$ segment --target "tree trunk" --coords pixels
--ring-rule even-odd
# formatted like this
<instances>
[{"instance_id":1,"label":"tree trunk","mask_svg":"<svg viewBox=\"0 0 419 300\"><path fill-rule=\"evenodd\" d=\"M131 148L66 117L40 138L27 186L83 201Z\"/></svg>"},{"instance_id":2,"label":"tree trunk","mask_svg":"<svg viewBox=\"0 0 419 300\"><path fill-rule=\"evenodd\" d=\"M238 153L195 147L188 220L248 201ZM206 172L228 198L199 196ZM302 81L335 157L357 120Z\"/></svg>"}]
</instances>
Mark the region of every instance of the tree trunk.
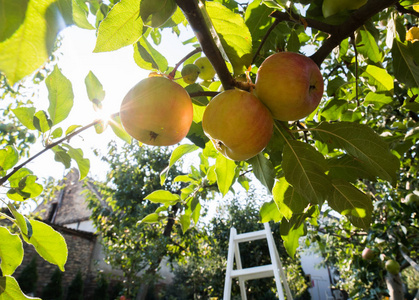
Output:
<instances>
[{"instance_id":1,"label":"tree trunk","mask_svg":"<svg viewBox=\"0 0 419 300\"><path fill-rule=\"evenodd\" d=\"M400 274L394 275L387 272L387 274L385 278L388 290L389 290L390 300L402 300L404 299L403 286L402 280Z\"/></svg>"}]
</instances>

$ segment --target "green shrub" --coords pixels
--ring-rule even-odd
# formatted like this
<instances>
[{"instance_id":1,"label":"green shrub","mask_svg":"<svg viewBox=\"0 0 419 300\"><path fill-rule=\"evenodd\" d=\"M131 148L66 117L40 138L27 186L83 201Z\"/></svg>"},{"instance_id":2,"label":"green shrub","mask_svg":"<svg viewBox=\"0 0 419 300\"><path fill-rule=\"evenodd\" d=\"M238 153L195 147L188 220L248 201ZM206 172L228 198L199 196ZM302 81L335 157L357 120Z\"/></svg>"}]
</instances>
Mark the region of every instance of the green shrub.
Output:
<instances>
[{"instance_id":1,"label":"green shrub","mask_svg":"<svg viewBox=\"0 0 419 300\"><path fill-rule=\"evenodd\" d=\"M37 269L37 264L35 256L30 262L22 271L17 280L22 291L26 294L32 293L35 292L37 280L38 280Z\"/></svg>"},{"instance_id":2,"label":"green shrub","mask_svg":"<svg viewBox=\"0 0 419 300\"><path fill-rule=\"evenodd\" d=\"M97 278L96 286L94 291L93 298L93 299L108 300L109 300L108 289L109 285L108 281L105 276L101 273L100 273Z\"/></svg>"},{"instance_id":3,"label":"green shrub","mask_svg":"<svg viewBox=\"0 0 419 300\"><path fill-rule=\"evenodd\" d=\"M43 300L62 300L63 298L62 283L62 272L57 268L56 268L51 277L49 282L44 288L41 296Z\"/></svg>"},{"instance_id":4,"label":"green shrub","mask_svg":"<svg viewBox=\"0 0 419 300\"><path fill-rule=\"evenodd\" d=\"M81 272L79 270L74 278L71 283L69 287L67 292L67 296L66 300L83 300L83 294L84 284Z\"/></svg>"}]
</instances>

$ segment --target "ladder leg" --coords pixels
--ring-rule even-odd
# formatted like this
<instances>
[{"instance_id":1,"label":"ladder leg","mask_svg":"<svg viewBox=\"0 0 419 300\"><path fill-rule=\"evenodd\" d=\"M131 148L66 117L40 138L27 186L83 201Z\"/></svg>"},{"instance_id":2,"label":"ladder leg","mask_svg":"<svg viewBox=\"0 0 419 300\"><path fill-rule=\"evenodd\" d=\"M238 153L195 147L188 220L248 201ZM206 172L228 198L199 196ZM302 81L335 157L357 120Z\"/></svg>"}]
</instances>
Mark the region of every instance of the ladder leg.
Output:
<instances>
[{"instance_id":1,"label":"ladder leg","mask_svg":"<svg viewBox=\"0 0 419 300\"><path fill-rule=\"evenodd\" d=\"M227 263L225 281L224 289L223 300L230 300L231 296L231 287L232 283L231 272L233 270L234 254L234 239L237 232L235 228L233 226L230 231L229 247L228 252Z\"/></svg>"},{"instance_id":2,"label":"ladder leg","mask_svg":"<svg viewBox=\"0 0 419 300\"><path fill-rule=\"evenodd\" d=\"M238 242L234 242L235 254L235 258L237 269L240 270L242 269L242 264L240 255L239 244ZM247 298L245 286L245 281L240 276L239 278L239 282L241 297L242 300L247 300Z\"/></svg>"},{"instance_id":3,"label":"ladder leg","mask_svg":"<svg viewBox=\"0 0 419 300\"><path fill-rule=\"evenodd\" d=\"M278 293L279 300L285 300L282 284L285 288L287 296L287 300L292 300L292 297L283 269L273 238L272 233L270 227L268 223L264 223L269 250L273 266L274 266L274 275Z\"/></svg>"}]
</instances>

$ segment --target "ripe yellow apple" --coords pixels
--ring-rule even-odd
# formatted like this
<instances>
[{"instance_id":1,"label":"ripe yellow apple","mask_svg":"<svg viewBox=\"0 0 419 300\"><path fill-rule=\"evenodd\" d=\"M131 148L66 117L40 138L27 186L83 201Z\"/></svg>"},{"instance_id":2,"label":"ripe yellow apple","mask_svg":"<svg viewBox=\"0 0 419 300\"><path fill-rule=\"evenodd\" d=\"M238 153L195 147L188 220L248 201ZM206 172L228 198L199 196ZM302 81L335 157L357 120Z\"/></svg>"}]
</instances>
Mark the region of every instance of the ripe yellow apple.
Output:
<instances>
[{"instance_id":1,"label":"ripe yellow apple","mask_svg":"<svg viewBox=\"0 0 419 300\"><path fill-rule=\"evenodd\" d=\"M181 141L187 134L190 128L193 117L193 111L192 102L186 90L172 80L161 76L159 77L149 77L140 81L127 93L122 102L120 109L120 115L121 121L125 129L132 137L145 144L157 146L167 146L175 144Z\"/></svg>"},{"instance_id":2,"label":"ripe yellow apple","mask_svg":"<svg viewBox=\"0 0 419 300\"><path fill-rule=\"evenodd\" d=\"M271 112L274 119L285 121L294 121L305 117L315 110L319 103L323 95L324 85L322 76L318 67L311 59L301 54L290 52L281 52L269 56L261 65L257 73L255 88L255 94L268 108Z\"/></svg>"},{"instance_id":3,"label":"ripe yellow apple","mask_svg":"<svg viewBox=\"0 0 419 300\"><path fill-rule=\"evenodd\" d=\"M211 63L207 57L200 57L193 63L200 68L199 78L203 79L204 80L210 80L215 76L216 72Z\"/></svg>"},{"instance_id":4,"label":"ripe yellow apple","mask_svg":"<svg viewBox=\"0 0 419 300\"><path fill-rule=\"evenodd\" d=\"M188 64L184 66L183 67L181 73L183 79L185 83L190 84L191 84L195 83L197 79L200 72L200 68L194 64Z\"/></svg>"},{"instance_id":5,"label":"ripe yellow apple","mask_svg":"<svg viewBox=\"0 0 419 300\"><path fill-rule=\"evenodd\" d=\"M269 111L253 94L242 90L235 89L225 91L219 94L212 99L207 106L204 113L202 123L204 132L212 141L216 149L229 159L239 161L246 160L256 155L264 149L268 143L273 133L273 120Z\"/></svg>"},{"instance_id":6,"label":"ripe yellow apple","mask_svg":"<svg viewBox=\"0 0 419 300\"><path fill-rule=\"evenodd\" d=\"M419 27L412 27L407 31L406 36L406 41L411 41L413 43L417 41L419 41Z\"/></svg>"},{"instance_id":7,"label":"ripe yellow apple","mask_svg":"<svg viewBox=\"0 0 419 300\"><path fill-rule=\"evenodd\" d=\"M345 10L353 10L357 9L366 4L368 0L324 0L322 5L322 9L323 15L326 18L333 15Z\"/></svg>"}]
</instances>

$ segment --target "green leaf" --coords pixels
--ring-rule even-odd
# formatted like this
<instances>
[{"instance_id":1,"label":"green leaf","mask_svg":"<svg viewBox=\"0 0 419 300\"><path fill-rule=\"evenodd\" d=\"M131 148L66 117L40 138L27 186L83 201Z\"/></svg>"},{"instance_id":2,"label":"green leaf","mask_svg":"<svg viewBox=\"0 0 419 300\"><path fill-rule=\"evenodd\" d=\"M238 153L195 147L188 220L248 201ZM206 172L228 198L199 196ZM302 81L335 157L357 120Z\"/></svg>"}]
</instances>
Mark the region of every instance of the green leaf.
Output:
<instances>
[{"instance_id":1,"label":"green leaf","mask_svg":"<svg viewBox=\"0 0 419 300\"><path fill-rule=\"evenodd\" d=\"M216 159L215 167L215 171L217 179L217 184L219 189L223 196L225 196L229 190L233 183L235 176L236 163L220 154L219 154Z\"/></svg>"},{"instance_id":2,"label":"green leaf","mask_svg":"<svg viewBox=\"0 0 419 300\"><path fill-rule=\"evenodd\" d=\"M276 204L273 200L272 201L264 203L261 208L260 211L260 218L262 223L268 222L270 221L279 222L282 218L283 217Z\"/></svg>"},{"instance_id":3,"label":"green leaf","mask_svg":"<svg viewBox=\"0 0 419 300\"><path fill-rule=\"evenodd\" d=\"M22 242L18 235L9 233L11 232L8 229L0 226L0 256L1 262L0 267L3 275L12 275L16 269L22 262L24 253L23 248Z\"/></svg>"},{"instance_id":4,"label":"green leaf","mask_svg":"<svg viewBox=\"0 0 419 300\"><path fill-rule=\"evenodd\" d=\"M139 220L139 224L148 223L157 223L159 220L159 214L157 213L152 213L145 216L140 222Z\"/></svg>"},{"instance_id":5,"label":"green leaf","mask_svg":"<svg viewBox=\"0 0 419 300\"><path fill-rule=\"evenodd\" d=\"M253 172L255 176L268 190L270 192L272 191L275 181L275 170L273 165L270 160L269 160L261 153L259 153L259 154L252 158L248 161L252 166Z\"/></svg>"},{"instance_id":6,"label":"green leaf","mask_svg":"<svg viewBox=\"0 0 419 300\"><path fill-rule=\"evenodd\" d=\"M268 17L272 13L272 9L271 9L265 5L261 5L262 0L255 0L248 4L244 17L246 26L248 27L252 37L253 45L253 54L259 46L261 42L267 31L274 22L273 18Z\"/></svg>"},{"instance_id":7,"label":"green leaf","mask_svg":"<svg viewBox=\"0 0 419 300\"><path fill-rule=\"evenodd\" d=\"M36 111L35 107L19 107L17 108L12 110L15 115L22 124L26 127L31 130L35 130L36 129L33 123L33 119Z\"/></svg>"},{"instance_id":8,"label":"green leaf","mask_svg":"<svg viewBox=\"0 0 419 300\"><path fill-rule=\"evenodd\" d=\"M90 167L90 160L86 158L83 157L83 151L80 149L72 148L70 145L66 144L62 146L64 146L68 148L68 152L67 152L70 157L75 160L78 166L80 172L80 176L79 180L80 180L86 177L89 171Z\"/></svg>"},{"instance_id":9,"label":"green leaf","mask_svg":"<svg viewBox=\"0 0 419 300\"><path fill-rule=\"evenodd\" d=\"M59 5L58 0L29 1L26 8L24 21L18 26L23 14L24 2L17 12L14 5L7 5L4 3L16 1L4 0L0 0L0 7L4 8L1 19L5 18L5 23L10 25L12 21L17 21L16 25L1 30L3 37L9 37L0 41L0 71L4 72L10 84L12 85L26 76L29 75L44 64L52 52L58 32L67 25L63 20Z\"/></svg>"},{"instance_id":10,"label":"green leaf","mask_svg":"<svg viewBox=\"0 0 419 300\"><path fill-rule=\"evenodd\" d=\"M414 60L414 54L412 51L413 48L409 47L402 43L397 40L396 39L393 43L392 53L394 74L397 80L404 84L408 87L414 88L419 86L419 68L418 64Z\"/></svg>"},{"instance_id":11,"label":"green leaf","mask_svg":"<svg viewBox=\"0 0 419 300\"><path fill-rule=\"evenodd\" d=\"M10 184L11 187L19 187L19 183L25 176L34 174L33 173L33 172L26 168L21 168L12 175L8 180Z\"/></svg>"},{"instance_id":12,"label":"green leaf","mask_svg":"<svg viewBox=\"0 0 419 300\"><path fill-rule=\"evenodd\" d=\"M301 45L300 42L298 35L295 30L292 30L287 43L287 51L294 52L298 52L300 48Z\"/></svg>"},{"instance_id":13,"label":"green leaf","mask_svg":"<svg viewBox=\"0 0 419 300\"><path fill-rule=\"evenodd\" d=\"M49 76L45 79L46 85L48 89L49 106L48 110L50 118L52 121L52 125L55 125L66 119L72 109L74 96L71 82L64 76L56 65L55 65L54 69Z\"/></svg>"},{"instance_id":14,"label":"green leaf","mask_svg":"<svg viewBox=\"0 0 419 300\"><path fill-rule=\"evenodd\" d=\"M190 228L191 223L191 219L190 215L184 214L180 216L179 220L182 230L183 234L184 233Z\"/></svg>"},{"instance_id":15,"label":"green leaf","mask_svg":"<svg viewBox=\"0 0 419 300\"><path fill-rule=\"evenodd\" d=\"M362 162L354 157L349 155L342 155L344 156L335 157L328 160L329 171L328 176L332 178L338 178L347 180L354 183L358 180L363 179L367 179L372 181L376 180L374 174L370 174Z\"/></svg>"},{"instance_id":16,"label":"green leaf","mask_svg":"<svg viewBox=\"0 0 419 300\"><path fill-rule=\"evenodd\" d=\"M14 277L10 276L3 276L1 277L0 278L0 300L42 300L39 298L35 298L26 296L21 290L18 283Z\"/></svg>"},{"instance_id":17,"label":"green leaf","mask_svg":"<svg viewBox=\"0 0 419 300\"><path fill-rule=\"evenodd\" d=\"M385 105L389 105L393 101L392 98L383 94L379 94L371 92L369 93L368 93L364 100L363 105L367 106L368 105L372 105L374 109L378 110L385 106Z\"/></svg>"},{"instance_id":18,"label":"green leaf","mask_svg":"<svg viewBox=\"0 0 419 300\"><path fill-rule=\"evenodd\" d=\"M2 0L0 3L0 14L3 18L0 18L0 42L4 41L13 35L13 34L21 25L25 19L25 15L27 8L29 0L24 0L6 1Z\"/></svg>"},{"instance_id":19,"label":"green leaf","mask_svg":"<svg viewBox=\"0 0 419 300\"><path fill-rule=\"evenodd\" d=\"M138 42L134 44L134 60L138 66L144 69L151 70L157 70L161 72L165 72L168 67L168 63L165 57L152 47L145 37L143 35L138 41Z\"/></svg>"},{"instance_id":20,"label":"green leaf","mask_svg":"<svg viewBox=\"0 0 419 300\"><path fill-rule=\"evenodd\" d=\"M7 196L12 200L17 201L24 201L29 198L33 198L38 196L42 193L43 189L43 186L35 182L37 180L37 176L33 175L26 175L26 176L22 178L19 182L19 186L17 187L12 188L7 192Z\"/></svg>"},{"instance_id":21,"label":"green leaf","mask_svg":"<svg viewBox=\"0 0 419 300\"><path fill-rule=\"evenodd\" d=\"M220 39L223 48L228 57L229 60L232 65L236 75L243 74L246 69L250 66L252 59L252 37L242 17L219 3L215 2L210 2L206 1L206 9L214 27Z\"/></svg>"},{"instance_id":22,"label":"green leaf","mask_svg":"<svg viewBox=\"0 0 419 300\"><path fill-rule=\"evenodd\" d=\"M65 132L65 134L66 136L72 133L77 129L83 127L80 125L72 125L70 126L69 126Z\"/></svg>"},{"instance_id":23,"label":"green leaf","mask_svg":"<svg viewBox=\"0 0 419 300\"><path fill-rule=\"evenodd\" d=\"M305 143L297 141L288 141L284 149L283 156L283 161L282 165L286 180L290 184L297 190L297 192L311 201L311 203L322 203L330 192L331 188L330 183L325 173L327 169L327 165L323 156L311 146Z\"/></svg>"},{"instance_id":24,"label":"green leaf","mask_svg":"<svg viewBox=\"0 0 419 300\"><path fill-rule=\"evenodd\" d=\"M394 184L396 181L396 173L399 167L399 160L390 151L388 145L382 140L380 136L369 127L365 125L351 122L327 123L323 122L315 129L319 134L320 138L327 144L335 148L343 149L349 154L360 160L363 164L368 172L384 180L390 181Z\"/></svg>"},{"instance_id":25,"label":"green leaf","mask_svg":"<svg viewBox=\"0 0 419 300\"><path fill-rule=\"evenodd\" d=\"M61 137L63 133L63 129L60 127L59 127L55 129L54 130L51 134L51 138L54 139Z\"/></svg>"},{"instance_id":26,"label":"green leaf","mask_svg":"<svg viewBox=\"0 0 419 300\"><path fill-rule=\"evenodd\" d=\"M36 112L33 118L33 124L36 129L43 133L44 133L51 129L51 128L53 124L51 120L52 119L49 119L47 114L45 111L41 110L41 111Z\"/></svg>"},{"instance_id":27,"label":"green leaf","mask_svg":"<svg viewBox=\"0 0 419 300\"><path fill-rule=\"evenodd\" d=\"M95 103L103 101L105 97L105 92L102 85L98 79L93 73L94 72L90 71L89 72L85 79L85 83L88 96L89 100L93 102L95 105Z\"/></svg>"},{"instance_id":28,"label":"green leaf","mask_svg":"<svg viewBox=\"0 0 419 300\"><path fill-rule=\"evenodd\" d=\"M145 199L150 201L151 202L156 203L169 204L176 203L180 201L180 199L179 195L171 193L171 192L164 190L158 190L153 192L144 198Z\"/></svg>"},{"instance_id":29,"label":"green leaf","mask_svg":"<svg viewBox=\"0 0 419 300\"><path fill-rule=\"evenodd\" d=\"M100 24L98 30L98 35L95 48L94 48L93 52L98 52L113 51L132 44L138 40L142 36L143 30L143 23L140 14L140 6L138 0L122 0L116 4Z\"/></svg>"},{"instance_id":30,"label":"green leaf","mask_svg":"<svg viewBox=\"0 0 419 300\"><path fill-rule=\"evenodd\" d=\"M3 149L0 149L0 174L2 174L4 170L5 171L11 169L19 160L19 154L15 147L13 146L7 146Z\"/></svg>"},{"instance_id":31,"label":"green leaf","mask_svg":"<svg viewBox=\"0 0 419 300\"><path fill-rule=\"evenodd\" d=\"M55 155L54 156L55 161L60 162L64 165L66 169L67 169L71 167L71 157L63 147L59 147L57 146L53 148L52 149Z\"/></svg>"},{"instance_id":32,"label":"green leaf","mask_svg":"<svg viewBox=\"0 0 419 300\"><path fill-rule=\"evenodd\" d=\"M110 119L109 124L111 127L116 136L120 138L124 141L129 144L131 144L132 140L132 138L124 129L121 122L120 117L119 115L114 115L111 117L111 121Z\"/></svg>"},{"instance_id":33,"label":"green leaf","mask_svg":"<svg viewBox=\"0 0 419 300\"><path fill-rule=\"evenodd\" d=\"M81 28L86 29L95 29L95 27L88 22L88 19L89 9L85 2L85 0L72 0L72 14L75 25Z\"/></svg>"},{"instance_id":34,"label":"green leaf","mask_svg":"<svg viewBox=\"0 0 419 300\"><path fill-rule=\"evenodd\" d=\"M294 257L297 249L299 245L299 240L301 236L304 236L305 232L304 227L304 223L295 216L289 221L285 219L282 219L280 229L281 238L282 238L284 242L284 246L288 254L292 257Z\"/></svg>"},{"instance_id":35,"label":"green leaf","mask_svg":"<svg viewBox=\"0 0 419 300\"><path fill-rule=\"evenodd\" d=\"M328 204L335 210L341 214L347 217L348 219L353 225L367 230L370 226L373 207L371 199L365 194L344 180L337 179L332 181L332 184L334 188L333 197L328 200Z\"/></svg>"},{"instance_id":36,"label":"green leaf","mask_svg":"<svg viewBox=\"0 0 419 300\"><path fill-rule=\"evenodd\" d=\"M33 232L32 226L29 220L17 211L15 207L10 203L9 202L8 207L9 209L13 215L15 219L15 223L18 227L22 235L23 235L27 238L29 238L32 236Z\"/></svg>"},{"instance_id":37,"label":"green leaf","mask_svg":"<svg viewBox=\"0 0 419 300\"><path fill-rule=\"evenodd\" d=\"M60 270L64 272L64 266L67 260L68 255L68 251L66 242L63 236L52 228L52 227L40 221L34 220L30 220L30 224L32 225L33 233L29 240L23 235L24 240L28 243L34 246L38 254L47 261L58 266Z\"/></svg>"},{"instance_id":38,"label":"green leaf","mask_svg":"<svg viewBox=\"0 0 419 300\"><path fill-rule=\"evenodd\" d=\"M274 201L282 215L289 221L294 214L302 214L309 204L309 201L296 192L294 188L283 178L276 182L272 192Z\"/></svg>"},{"instance_id":39,"label":"green leaf","mask_svg":"<svg viewBox=\"0 0 419 300\"><path fill-rule=\"evenodd\" d=\"M368 65L366 68L365 72L360 75L364 77L368 78L368 82L369 86L372 86L372 90L375 92L393 92L394 86L394 80L392 76L384 69L373 65Z\"/></svg>"},{"instance_id":40,"label":"green leaf","mask_svg":"<svg viewBox=\"0 0 419 300\"><path fill-rule=\"evenodd\" d=\"M160 174L160 184L163 185L166 179L168 173L171 167L181 158L185 155L192 152L196 151L199 147L193 144L183 144L179 146L172 152L169 162L169 164Z\"/></svg>"},{"instance_id":41,"label":"green leaf","mask_svg":"<svg viewBox=\"0 0 419 300\"><path fill-rule=\"evenodd\" d=\"M381 49L379 47L377 41L372 34L368 29L366 25L362 25L360 29L357 31L356 38L356 44L357 50L359 54L363 55L364 58L369 60L373 62L373 63L377 63L382 61L384 56Z\"/></svg>"}]
</instances>

